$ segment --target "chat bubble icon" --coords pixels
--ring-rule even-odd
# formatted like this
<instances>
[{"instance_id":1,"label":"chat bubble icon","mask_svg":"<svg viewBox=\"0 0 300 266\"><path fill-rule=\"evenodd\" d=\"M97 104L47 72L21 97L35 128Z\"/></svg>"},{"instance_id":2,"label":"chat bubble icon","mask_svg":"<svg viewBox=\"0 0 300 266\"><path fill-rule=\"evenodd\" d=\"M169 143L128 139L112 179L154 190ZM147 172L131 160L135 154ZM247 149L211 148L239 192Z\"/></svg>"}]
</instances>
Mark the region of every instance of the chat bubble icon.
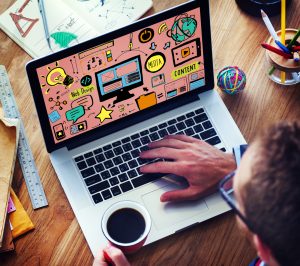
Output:
<instances>
[{"instance_id":1,"label":"chat bubble icon","mask_svg":"<svg viewBox=\"0 0 300 266\"><path fill-rule=\"evenodd\" d=\"M85 114L85 110L83 106L78 106L66 112L66 117L68 121L73 121L74 124L80 117L81 117Z\"/></svg>"},{"instance_id":2,"label":"chat bubble icon","mask_svg":"<svg viewBox=\"0 0 300 266\"><path fill-rule=\"evenodd\" d=\"M71 103L71 107L74 108L78 106L83 106L85 109L90 110L90 108L93 104L93 99L91 95L88 95L81 97L75 100Z\"/></svg>"}]
</instances>

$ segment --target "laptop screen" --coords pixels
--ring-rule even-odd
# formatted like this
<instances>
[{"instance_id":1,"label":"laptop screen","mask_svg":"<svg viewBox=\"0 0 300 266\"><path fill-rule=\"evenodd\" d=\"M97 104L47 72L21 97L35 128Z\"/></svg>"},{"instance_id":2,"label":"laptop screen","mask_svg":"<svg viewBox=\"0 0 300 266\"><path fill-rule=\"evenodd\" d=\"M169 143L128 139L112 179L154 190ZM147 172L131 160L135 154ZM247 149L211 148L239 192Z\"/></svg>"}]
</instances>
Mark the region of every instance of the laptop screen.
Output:
<instances>
[{"instance_id":1,"label":"laptop screen","mask_svg":"<svg viewBox=\"0 0 300 266\"><path fill-rule=\"evenodd\" d=\"M166 18L162 12L150 23L141 23L142 28L136 23L133 31L127 30L126 34L110 34L110 39L104 38L103 43L99 36L92 46L87 42L80 50L76 49L72 52L72 47L65 53L59 51L59 56L54 56L47 59L47 63L36 68L36 73L39 85L32 89L38 89L46 111L51 133L47 135L52 137L53 144L63 142L117 121L130 119L131 116L145 110L149 110L173 99L205 87L206 81L206 73L204 65L204 56L202 35L201 14L200 6L192 8Z\"/></svg>"}]
</instances>

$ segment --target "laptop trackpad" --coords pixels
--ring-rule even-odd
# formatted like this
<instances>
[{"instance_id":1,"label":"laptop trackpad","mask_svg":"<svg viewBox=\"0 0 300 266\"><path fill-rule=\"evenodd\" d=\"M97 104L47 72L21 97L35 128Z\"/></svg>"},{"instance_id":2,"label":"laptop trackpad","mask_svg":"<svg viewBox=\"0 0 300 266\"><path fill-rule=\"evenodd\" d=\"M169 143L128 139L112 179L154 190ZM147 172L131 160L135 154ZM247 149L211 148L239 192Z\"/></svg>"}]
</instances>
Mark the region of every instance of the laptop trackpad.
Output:
<instances>
[{"instance_id":1,"label":"laptop trackpad","mask_svg":"<svg viewBox=\"0 0 300 266\"><path fill-rule=\"evenodd\" d=\"M178 186L170 185L154 191L153 191L142 196L143 201L150 214L152 218L153 223L158 230L162 230L166 228L176 224L194 216L199 215L200 213L208 211L208 208L204 200L190 201L171 203L163 203L160 201L160 197L164 192L176 189L178 189Z\"/></svg>"}]
</instances>

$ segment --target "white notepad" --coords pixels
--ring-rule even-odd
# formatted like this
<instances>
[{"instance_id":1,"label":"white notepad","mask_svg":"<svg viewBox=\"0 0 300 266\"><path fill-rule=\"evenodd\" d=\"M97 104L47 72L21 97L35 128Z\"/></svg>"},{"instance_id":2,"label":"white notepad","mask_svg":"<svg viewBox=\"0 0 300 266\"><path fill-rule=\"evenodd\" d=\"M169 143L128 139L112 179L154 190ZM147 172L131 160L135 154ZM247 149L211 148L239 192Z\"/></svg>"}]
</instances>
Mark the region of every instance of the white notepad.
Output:
<instances>
[{"instance_id":1,"label":"white notepad","mask_svg":"<svg viewBox=\"0 0 300 266\"><path fill-rule=\"evenodd\" d=\"M128 24L142 16L153 5L152 0L105 0L103 7L100 0L44 0L46 14L52 51L50 49L46 40L42 18L38 6L38 1L22 0L17 0L10 8L0 15L0 28L29 54L34 58L40 57L90 39Z\"/></svg>"}]
</instances>

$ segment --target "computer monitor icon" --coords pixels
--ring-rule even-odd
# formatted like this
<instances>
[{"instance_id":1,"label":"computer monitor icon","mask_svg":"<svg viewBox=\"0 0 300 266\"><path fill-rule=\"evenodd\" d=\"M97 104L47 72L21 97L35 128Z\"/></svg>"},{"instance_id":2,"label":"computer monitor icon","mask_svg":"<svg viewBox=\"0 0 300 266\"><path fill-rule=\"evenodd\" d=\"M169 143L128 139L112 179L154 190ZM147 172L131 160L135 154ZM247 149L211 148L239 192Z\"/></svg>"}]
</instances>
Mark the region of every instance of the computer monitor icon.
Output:
<instances>
[{"instance_id":1,"label":"computer monitor icon","mask_svg":"<svg viewBox=\"0 0 300 266\"><path fill-rule=\"evenodd\" d=\"M135 95L129 92L131 90L142 85L143 85L142 67L141 64L140 56L136 56L110 67L100 71L95 74L96 76L97 88L99 92L99 97L101 102L112 98L117 97L114 101L113 104L129 99Z\"/></svg>"}]
</instances>

